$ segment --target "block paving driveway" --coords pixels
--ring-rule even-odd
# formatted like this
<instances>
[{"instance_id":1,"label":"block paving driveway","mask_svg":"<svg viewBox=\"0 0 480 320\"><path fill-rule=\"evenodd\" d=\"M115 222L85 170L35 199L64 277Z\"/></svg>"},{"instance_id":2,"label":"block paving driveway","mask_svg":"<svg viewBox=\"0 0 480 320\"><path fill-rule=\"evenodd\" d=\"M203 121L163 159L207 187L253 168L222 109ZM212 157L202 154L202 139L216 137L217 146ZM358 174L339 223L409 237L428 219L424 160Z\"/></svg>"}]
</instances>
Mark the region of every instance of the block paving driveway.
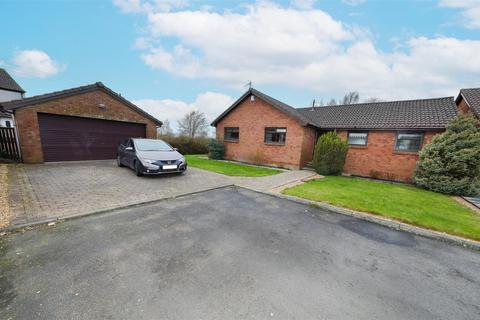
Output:
<instances>
[{"instance_id":1,"label":"block paving driveway","mask_svg":"<svg viewBox=\"0 0 480 320\"><path fill-rule=\"evenodd\" d=\"M27 232L0 237L0 319L289 319L471 319L480 320L480 253L467 249L393 230L367 222L236 187L227 187L196 194L67 221L51 227L43 226Z\"/></svg>"},{"instance_id":2,"label":"block paving driveway","mask_svg":"<svg viewBox=\"0 0 480 320\"><path fill-rule=\"evenodd\" d=\"M88 162L77 162L34 165L10 165L8 175L9 185L11 226L19 225L54 218L62 218L85 214L127 206L150 201L157 200L234 184L260 191L266 191L281 185L314 175L309 171L286 171L278 175L257 178L231 177L190 167L184 175L171 175L136 177L132 170L125 168L118 168L113 161L90 161Z\"/></svg>"}]
</instances>

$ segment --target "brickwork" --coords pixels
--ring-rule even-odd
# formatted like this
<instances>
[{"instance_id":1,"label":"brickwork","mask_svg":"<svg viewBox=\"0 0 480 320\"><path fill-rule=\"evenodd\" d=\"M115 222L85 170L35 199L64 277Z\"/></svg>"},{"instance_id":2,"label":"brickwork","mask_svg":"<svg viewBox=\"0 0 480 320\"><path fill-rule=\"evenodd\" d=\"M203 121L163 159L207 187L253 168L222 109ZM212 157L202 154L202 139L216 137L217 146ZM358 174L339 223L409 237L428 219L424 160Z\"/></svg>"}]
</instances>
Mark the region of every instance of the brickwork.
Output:
<instances>
[{"instance_id":1,"label":"brickwork","mask_svg":"<svg viewBox=\"0 0 480 320\"><path fill-rule=\"evenodd\" d=\"M43 155L37 113L45 113L93 118L111 120L141 123L146 124L146 137L151 138L156 138L156 124L151 120L147 118L105 92L99 90L91 92L84 93L39 104L34 106L21 108L16 110L15 115L23 161L26 163L39 163L43 162ZM100 108L98 104L104 104L106 108Z\"/></svg>"},{"instance_id":2,"label":"brickwork","mask_svg":"<svg viewBox=\"0 0 480 320\"><path fill-rule=\"evenodd\" d=\"M350 146L344 168L344 172L348 174L398 181L411 182L412 178L418 158L418 153L414 152L402 152L394 150L396 137L396 131L369 131L368 138L368 142L366 147L354 146ZM429 143L434 136L440 132L426 132L424 136L423 145ZM347 138L348 131L338 131L343 140Z\"/></svg>"},{"instance_id":3,"label":"brickwork","mask_svg":"<svg viewBox=\"0 0 480 320\"><path fill-rule=\"evenodd\" d=\"M464 113L462 114L470 113L471 111L469 107L465 101L466 100L462 99L461 100L457 105L457 106L459 113Z\"/></svg>"},{"instance_id":4,"label":"brickwork","mask_svg":"<svg viewBox=\"0 0 480 320\"><path fill-rule=\"evenodd\" d=\"M225 142L226 148L226 158L245 162L297 169L304 166L311 158L305 150L312 146L311 138L315 133L314 129L301 126L296 120L283 113L257 97L252 102L249 96L226 116L217 123L217 138L223 139L225 127L239 127L240 137L238 142ZM264 142L264 133L266 127L283 127L287 128L286 141L284 145L280 145L268 144Z\"/></svg>"}]
</instances>

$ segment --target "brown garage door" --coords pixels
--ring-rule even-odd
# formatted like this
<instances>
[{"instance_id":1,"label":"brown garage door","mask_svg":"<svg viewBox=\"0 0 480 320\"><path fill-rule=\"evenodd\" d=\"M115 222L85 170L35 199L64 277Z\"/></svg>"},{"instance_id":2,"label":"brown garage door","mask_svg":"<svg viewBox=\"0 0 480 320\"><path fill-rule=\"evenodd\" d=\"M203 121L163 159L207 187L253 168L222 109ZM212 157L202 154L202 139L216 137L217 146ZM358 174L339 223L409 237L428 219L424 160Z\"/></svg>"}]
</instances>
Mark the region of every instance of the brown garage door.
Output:
<instances>
[{"instance_id":1,"label":"brown garage door","mask_svg":"<svg viewBox=\"0 0 480 320\"><path fill-rule=\"evenodd\" d=\"M144 124L86 118L69 116L64 116L38 113L38 117L43 153L45 162L60 161L90 160L109 159L115 159L117 147L124 139L131 137L145 137L146 133L146 129Z\"/></svg>"}]
</instances>

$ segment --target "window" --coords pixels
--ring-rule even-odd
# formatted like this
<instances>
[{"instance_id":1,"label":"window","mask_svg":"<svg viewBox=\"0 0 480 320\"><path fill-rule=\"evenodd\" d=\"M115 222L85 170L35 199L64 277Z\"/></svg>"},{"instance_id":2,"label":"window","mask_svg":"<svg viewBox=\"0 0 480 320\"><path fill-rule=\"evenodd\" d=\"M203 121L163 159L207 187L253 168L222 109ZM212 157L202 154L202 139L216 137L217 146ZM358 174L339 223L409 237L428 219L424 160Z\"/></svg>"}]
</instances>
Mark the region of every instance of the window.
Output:
<instances>
[{"instance_id":1,"label":"window","mask_svg":"<svg viewBox=\"0 0 480 320\"><path fill-rule=\"evenodd\" d=\"M239 141L239 128L237 127L225 127L224 130L224 140L227 141Z\"/></svg>"},{"instance_id":2,"label":"window","mask_svg":"<svg viewBox=\"0 0 480 320\"><path fill-rule=\"evenodd\" d=\"M348 132L348 141L349 145L362 146L366 146L367 144L368 136L368 132Z\"/></svg>"},{"instance_id":3,"label":"window","mask_svg":"<svg viewBox=\"0 0 480 320\"><path fill-rule=\"evenodd\" d=\"M285 144L286 138L286 133L287 129L285 128L265 128L265 134L264 141L265 143L274 144Z\"/></svg>"},{"instance_id":4,"label":"window","mask_svg":"<svg viewBox=\"0 0 480 320\"><path fill-rule=\"evenodd\" d=\"M10 129L11 126L11 122L7 120L6 122L5 120L5 124L7 128L8 126Z\"/></svg>"},{"instance_id":5,"label":"window","mask_svg":"<svg viewBox=\"0 0 480 320\"><path fill-rule=\"evenodd\" d=\"M170 145L165 142L161 140L149 139L137 139L135 140L135 144L136 146L138 151L173 151L173 149Z\"/></svg>"},{"instance_id":6,"label":"window","mask_svg":"<svg viewBox=\"0 0 480 320\"><path fill-rule=\"evenodd\" d=\"M420 150L423 140L423 133L414 133L398 132L396 137L395 150L398 151L402 151L415 152L419 150Z\"/></svg>"}]
</instances>

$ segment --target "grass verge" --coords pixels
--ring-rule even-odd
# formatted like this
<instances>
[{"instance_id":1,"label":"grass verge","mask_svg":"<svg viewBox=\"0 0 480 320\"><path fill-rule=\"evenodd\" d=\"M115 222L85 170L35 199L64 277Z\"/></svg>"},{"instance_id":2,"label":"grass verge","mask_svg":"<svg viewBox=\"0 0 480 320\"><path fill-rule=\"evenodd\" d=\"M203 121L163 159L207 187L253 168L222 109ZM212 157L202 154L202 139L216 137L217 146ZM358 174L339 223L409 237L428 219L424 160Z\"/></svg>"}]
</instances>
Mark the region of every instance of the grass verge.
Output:
<instances>
[{"instance_id":1,"label":"grass verge","mask_svg":"<svg viewBox=\"0 0 480 320\"><path fill-rule=\"evenodd\" d=\"M189 167L190 166L230 176L258 177L274 175L280 173L281 171L276 169L252 166L243 164L223 161L213 160L207 159L205 155L185 155Z\"/></svg>"},{"instance_id":2,"label":"grass verge","mask_svg":"<svg viewBox=\"0 0 480 320\"><path fill-rule=\"evenodd\" d=\"M325 202L330 204L355 210L371 213L390 218L414 225L476 240L480 240L480 215L446 195L441 194L416 188L412 186L374 181L357 178L331 176L321 179L308 181L304 184L285 189L282 193L311 200Z\"/></svg>"}]
</instances>

